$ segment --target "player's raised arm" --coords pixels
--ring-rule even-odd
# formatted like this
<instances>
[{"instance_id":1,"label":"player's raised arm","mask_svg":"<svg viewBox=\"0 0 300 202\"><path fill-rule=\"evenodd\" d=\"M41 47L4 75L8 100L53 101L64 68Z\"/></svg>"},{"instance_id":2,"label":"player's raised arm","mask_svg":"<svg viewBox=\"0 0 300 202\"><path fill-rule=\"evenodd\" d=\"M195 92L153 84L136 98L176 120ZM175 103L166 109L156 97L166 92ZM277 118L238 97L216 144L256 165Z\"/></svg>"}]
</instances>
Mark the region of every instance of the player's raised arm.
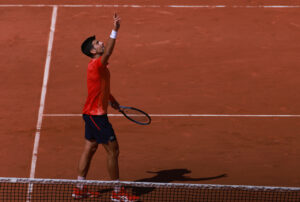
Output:
<instances>
[{"instance_id":1,"label":"player's raised arm","mask_svg":"<svg viewBox=\"0 0 300 202\"><path fill-rule=\"evenodd\" d=\"M114 17L114 27L111 33L109 40L108 40L104 50L104 52L101 58L101 62L102 64L106 64L107 63L109 58L113 51L117 35L117 33L120 27L120 18L115 12Z\"/></svg>"}]
</instances>

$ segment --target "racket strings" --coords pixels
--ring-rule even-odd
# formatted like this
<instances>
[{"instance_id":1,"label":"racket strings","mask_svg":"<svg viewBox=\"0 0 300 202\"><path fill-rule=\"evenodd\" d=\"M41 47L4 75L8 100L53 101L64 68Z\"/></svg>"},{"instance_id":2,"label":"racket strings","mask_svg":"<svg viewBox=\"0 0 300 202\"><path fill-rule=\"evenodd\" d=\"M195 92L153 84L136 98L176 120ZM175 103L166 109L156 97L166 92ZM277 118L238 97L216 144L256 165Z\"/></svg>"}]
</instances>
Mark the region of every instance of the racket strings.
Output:
<instances>
[{"instance_id":1,"label":"racket strings","mask_svg":"<svg viewBox=\"0 0 300 202\"><path fill-rule=\"evenodd\" d=\"M139 111L131 109L125 109L123 110L127 117L133 120L143 123L148 123L149 121L149 117L145 114Z\"/></svg>"}]
</instances>

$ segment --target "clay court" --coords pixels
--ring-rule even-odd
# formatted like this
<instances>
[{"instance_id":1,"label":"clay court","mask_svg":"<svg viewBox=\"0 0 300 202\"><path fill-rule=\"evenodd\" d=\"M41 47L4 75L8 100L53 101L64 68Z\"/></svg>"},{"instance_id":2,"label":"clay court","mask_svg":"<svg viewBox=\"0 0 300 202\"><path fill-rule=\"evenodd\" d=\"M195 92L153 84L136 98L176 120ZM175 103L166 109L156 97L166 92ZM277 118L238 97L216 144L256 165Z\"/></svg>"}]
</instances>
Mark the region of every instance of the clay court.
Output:
<instances>
[{"instance_id":1,"label":"clay court","mask_svg":"<svg viewBox=\"0 0 300 202\"><path fill-rule=\"evenodd\" d=\"M122 21L115 50L110 60L111 92L121 104L141 108L152 116L152 123L148 126L137 125L120 116L113 116L120 113L109 108L110 119L116 132L120 147L120 180L212 184L280 186L300 187L300 146L300 80L299 62L300 44L300 5L295 1L220 1L137 1L62 1L8 0L0 3L0 35L1 51L0 86L1 100L0 137L1 177L76 179L77 164L84 145L84 123L80 115L87 95L86 70L89 59L80 52L80 45L85 38L95 34L99 40L106 41L112 28L112 14L118 11ZM109 180L106 169L105 150L101 147L94 157L88 177L94 180Z\"/></svg>"}]
</instances>

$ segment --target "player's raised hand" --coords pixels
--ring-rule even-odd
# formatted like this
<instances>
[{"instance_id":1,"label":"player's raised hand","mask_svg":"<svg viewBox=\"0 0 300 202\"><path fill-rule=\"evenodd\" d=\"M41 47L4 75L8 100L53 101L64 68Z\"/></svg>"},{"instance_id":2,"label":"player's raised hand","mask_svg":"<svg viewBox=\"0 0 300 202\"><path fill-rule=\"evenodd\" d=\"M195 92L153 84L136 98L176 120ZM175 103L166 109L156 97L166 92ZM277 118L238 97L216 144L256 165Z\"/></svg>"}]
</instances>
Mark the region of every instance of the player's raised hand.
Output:
<instances>
[{"instance_id":1,"label":"player's raised hand","mask_svg":"<svg viewBox=\"0 0 300 202\"><path fill-rule=\"evenodd\" d=\"M117 31L118 31L118 30L120 27L120 20L121 20L119 16L118 17L117 13L115 13L113 18L114 20L114 30Z\"/></svg>"}]
</instances>

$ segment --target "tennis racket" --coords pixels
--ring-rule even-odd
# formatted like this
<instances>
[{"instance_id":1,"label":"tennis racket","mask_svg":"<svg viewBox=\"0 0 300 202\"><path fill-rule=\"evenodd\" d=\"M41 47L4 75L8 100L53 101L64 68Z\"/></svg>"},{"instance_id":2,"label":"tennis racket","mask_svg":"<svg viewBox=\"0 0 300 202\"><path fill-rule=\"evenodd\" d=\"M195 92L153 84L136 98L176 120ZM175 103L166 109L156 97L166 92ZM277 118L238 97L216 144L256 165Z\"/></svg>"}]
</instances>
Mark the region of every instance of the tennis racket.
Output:
<instances>
[{"instance_id":1,"label":"tennis racket","mask_svg":"<svg viewBox=\"0 0 300 202\"><path fill-rule=\"evenodd\" d=\"M135 123L142 125L149 125L151 122L151 117L145 112L139 109L133 107L119 106L119 112L121 112L126 118Z\"/></svg>"}]
</instances>

